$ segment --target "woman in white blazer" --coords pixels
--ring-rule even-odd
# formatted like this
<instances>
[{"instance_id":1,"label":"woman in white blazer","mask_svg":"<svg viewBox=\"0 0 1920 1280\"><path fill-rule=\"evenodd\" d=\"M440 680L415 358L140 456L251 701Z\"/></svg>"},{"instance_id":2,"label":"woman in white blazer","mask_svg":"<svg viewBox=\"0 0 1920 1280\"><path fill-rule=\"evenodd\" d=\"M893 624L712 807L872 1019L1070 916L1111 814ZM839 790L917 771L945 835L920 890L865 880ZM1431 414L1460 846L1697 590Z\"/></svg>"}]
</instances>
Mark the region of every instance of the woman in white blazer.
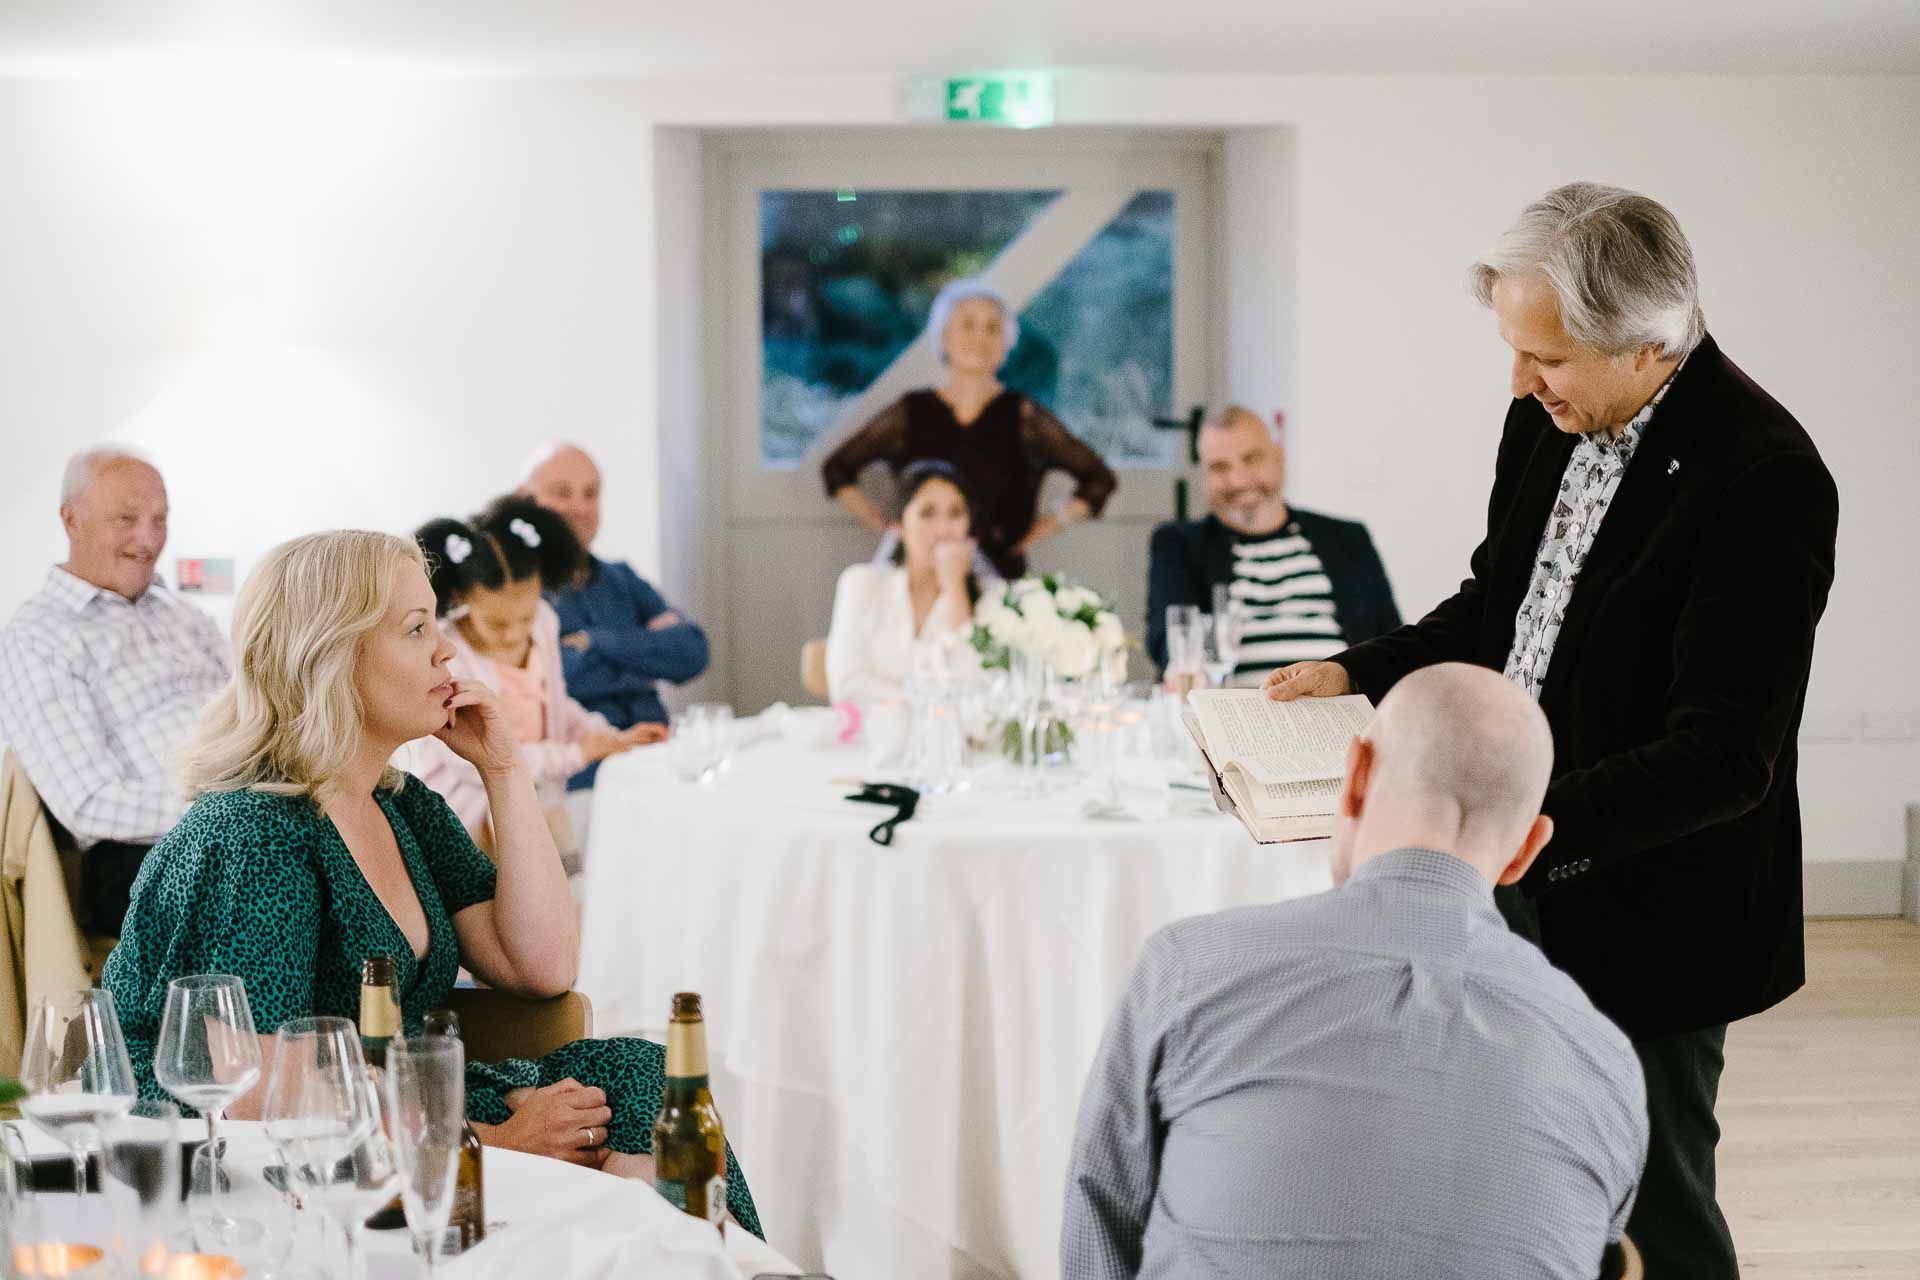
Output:
<instances>
[{"instance_id":1,"label":"woman in white blazer","mask_svg":"<svg viewBox=\"0 0 1920 1280\"><path fill-rule=\"evenodd\" d=\"M916 650L928 647L945 648L948 667L977 660L968 644L974 604L982 591L971 570L976 545L971 535L971 506L960 472L944 461L924 460L908 466L901 475L902 508L895 525L900 540L893 564L860 563L843 571L837 586L827 648L827 678L831 700L870 704L901 698L913 673Z\"/></svg>"}]
</instances>

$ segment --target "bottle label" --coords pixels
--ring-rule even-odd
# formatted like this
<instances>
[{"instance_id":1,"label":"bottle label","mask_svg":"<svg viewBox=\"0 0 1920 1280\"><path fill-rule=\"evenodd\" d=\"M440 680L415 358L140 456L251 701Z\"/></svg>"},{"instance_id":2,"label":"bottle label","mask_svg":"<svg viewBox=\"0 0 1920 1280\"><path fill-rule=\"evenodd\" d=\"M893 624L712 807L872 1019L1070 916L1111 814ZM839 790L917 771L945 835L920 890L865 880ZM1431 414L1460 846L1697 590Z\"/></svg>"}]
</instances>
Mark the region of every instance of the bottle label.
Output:
<instances>
[{"instance_id":1,"label":"bottle label","mask_svg":"<svg viewBox=\"0 0 1920 1280\"><path fill-rule=\"evenodd\" d=\"M717 1224L721 1222L727 1207L727 1183L724 1177L716 1175L708 1181L706 1196L706 1217L708 1221Z\"/></svg>"},{"instance_id":2,"label":"bottle label","mask_svg":"<svg viewBox=\"0 0 1920 1280\"><path fill-rule=\"evenodd\" d=\"M363 986L361 992L359 1031L362 1038L385 1040L400 1032L400 1016L393 988L383 986Z\"/></svg>"}]
</instances>

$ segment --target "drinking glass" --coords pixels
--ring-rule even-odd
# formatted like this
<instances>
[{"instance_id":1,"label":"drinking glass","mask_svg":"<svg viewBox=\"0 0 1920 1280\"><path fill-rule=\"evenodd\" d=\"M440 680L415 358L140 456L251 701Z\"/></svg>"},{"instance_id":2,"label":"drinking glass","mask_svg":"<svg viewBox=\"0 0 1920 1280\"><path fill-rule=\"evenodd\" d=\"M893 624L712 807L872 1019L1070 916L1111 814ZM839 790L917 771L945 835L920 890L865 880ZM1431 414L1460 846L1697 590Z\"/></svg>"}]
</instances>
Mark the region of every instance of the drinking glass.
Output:
<instances>
[{"instance_id":1,"label":"drinking glass","mask_svg":"<svg viewBox=\"0 0 1920 1280\"><path fill-rule=\"evenodd\" d=\"M67 1146L72 1156L76 1190L83 1214L86 1210L88 1154L99 1142L103 1125L130 1110L137 1095L132 1070L111 994L98 988L37 998L27 1023L20 1082L28 1093L19 1106L34 1123Z\"/></svg>"},{"instance_id":2,"label":"drinking glass","mask_svg":"<svg viewBox=\"0 0 1920 1280\"><path fill-rule=\"evenodd\" d=\"M266 1134L278 1151L285 1170L288 1195L311 1201L325 1211L319 1191L327 1172L348 1156L375 1125L378 1115L367 1103L367 1068L355 1023L338 1016L292 1019L278 1028L263 1108Z\"/></svg>"},{"instance_id":3,"label":"drinking glass","mask_svg":"<svg viewBox=\"0 0 1920 1280\"><path fill-rule=\"evenodd\" d=\"M1205 630L1201 620L1206 616L1199 606L1182 604L1167 606L1167 663L1164 672L1167 686L1171 691L1183 694L1197 686L1205 671Z\"/></svg>"},{"instance_id":4,"label":"drinking glass","mask_svg":"<svg viewBox=\"0 0 1920 1280\"><path fill-rule=\"evenodd\" d=\"M332 1164L308 1169L308 1179L327 1214L342 1229L351 1280L365 1280L366 1270L360 1235L368 1217L391 1201L400 1184L392 1147L380 1118L381 1104L372 1074L363 1076L358 1084L362 1104L374 1120L353 1144L347 1155Z\"/></svg>"},{"instance_id":5,"label":"drinking glass","mask_svg":"<svg viewBox=\"0 0 1920 1280\"><path fill-rule=\"evenodd\" d=\"M408 1225L426 1276L432 1276L436 1252L447 1231L456 1187L457 1167L464 1130L464 1052L461 1040L445 1036L434 1036L390 1043L386 1087L394 1156Z\"/></svg>"},{"instance_id":6,"label":"drinking glass","mask_svg":"<svg viewBox=\"0 0 1920 1280\"><path fill-rule=\"evenodd\" d=\"M717 777L726 758L726 744L722 735L731 729L730 708L727 722L723 725L710 708L712 704L697 704L671 716L669 725L668 754L670 766L683 781L709 783Z\"/></svg>"},{"instance_id":7,"label":"drinking glass","mask_svg":"<svg viewBox=\"0 0 1920 1280\"><path fill-rule=\"evenodd\" d=\"M1206 655L1210 680L1215 687L1226 687L1239 665L1248 617L1245 605L1228 597L1223 586L1216 586L1217 607L1211 616Z\"/></svg>"},{"instance_id":8,"label":"drinking glass","mask_svg":"<svg viewBox=\"0 0 1920 1280\"><path fill-rule=\"evenodd\" d=\"M695 703L687 707L687 713L698 722L703 721L708 727L716 758L713 768L714 775L728 771L731 767L735 733L734 712L730 705L723 703Z\"/></svg>"},{"instance_id":9,"label":"drinking glass","mask_svg":"<svg viewBox=\"0 0 1920 1280\"><path fill-rule=\"evenodd\" d=\"M294 1223L289 1199L257 1176L244 1173L228 1163L227 1137L221 1136L202 1144L194 1153L187 1180L188 1220L195 1248L203 1254L229 1256L246 1268L248 1275L286 1275L281 1269L291 1251ZM232 1225L236 1223L249 1223L256 1229L245 1239L237 1239Z\"/></svg>"},{"instance_id":10,"label":"drinking glass","mask_svg":"<svg viewBox=\"0 0 1920 1280\"><path fill-rule=\"evenodd\" d=\"M129 1274L150 1275L165 1269L182 1200L180 1118L178 1107L169 1102L140 1100L102 1124L102 1190L115 1222L116 1250Z\"/></svg>"},{"instance_id":11,"label":"drinking glass","mask_svg":"<svg viewBox=\"0 0 1920 1280\"><path fill-rule=\"evenodd\" d=\"M180 977L170 981L154 1058L155 1079L179 1102L205 1115L209 1149L224 1152L224 1144L217 1144L219 1123L228 1107L257 1084L262 1066L260 1046L243 979L234 975L212 974ZM229 1225L229 1245L261 1227L236 1220Z\"/></svg>"}]
</instances>

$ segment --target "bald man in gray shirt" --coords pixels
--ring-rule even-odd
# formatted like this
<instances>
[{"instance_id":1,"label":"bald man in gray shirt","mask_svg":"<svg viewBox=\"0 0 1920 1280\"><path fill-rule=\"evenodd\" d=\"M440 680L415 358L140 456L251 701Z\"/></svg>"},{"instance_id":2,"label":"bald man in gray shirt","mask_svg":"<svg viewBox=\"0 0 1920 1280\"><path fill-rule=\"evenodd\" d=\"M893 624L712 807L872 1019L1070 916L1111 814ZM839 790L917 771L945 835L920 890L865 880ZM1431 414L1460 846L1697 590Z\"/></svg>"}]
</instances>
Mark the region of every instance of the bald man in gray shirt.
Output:
<instances>
[{"instance_id":1,"label":"bald man in gray shirt","mask_svg":"<svg viewBox=\"0 0 1920 1280\"><path fill-rule=\"evenodd\" d=\"M1334 852L1335 890L1314 897L1179 921L1151 937L1103 1040L1082 1101L1067 1190L1061 1269L1068 1280L1119 1278L1594 1280L1607 1244L1622 1235L1649 1139L1642 1071L1628 1039L1531 945L1508 931L1492 900L1493 885L1516 882L1552 835L1540 810L1553 754L1547 722L1525 693L1490 670L1445 663L1403 679L1350 750Z\"/></svg>"}]
</instances>

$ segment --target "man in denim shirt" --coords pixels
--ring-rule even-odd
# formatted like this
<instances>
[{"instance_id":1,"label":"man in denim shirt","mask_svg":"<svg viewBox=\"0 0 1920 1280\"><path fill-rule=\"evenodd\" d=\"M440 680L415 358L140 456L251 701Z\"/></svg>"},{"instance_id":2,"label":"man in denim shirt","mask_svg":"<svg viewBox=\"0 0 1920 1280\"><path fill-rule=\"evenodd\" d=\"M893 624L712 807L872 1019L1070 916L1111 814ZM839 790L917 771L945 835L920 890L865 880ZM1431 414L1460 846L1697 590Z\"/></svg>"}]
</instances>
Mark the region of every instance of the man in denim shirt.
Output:
<instances>
[{"instance_id":1,"label":"man in denim shirt","mask_svg":"<svg viewBox=\"0 0 1920 1280\"><path fill-rule=\"evenodd\" d=\"M666 723L667 713L656 686L663 680L680 685L701 675L709 663L709 643L701 627L678 612L625 562L603 560L590 553L587 572L575 586L546 594L561 623L564 672L568 694L621 729L643 722ZM528 469L521 491L565 518L584 546L591 547L600 525L601 474L590 456L574 445L560 444L541 449ZM569 781L571 792L592 787L598 764L589 765Z\"/></svg>"}]
</instances>

